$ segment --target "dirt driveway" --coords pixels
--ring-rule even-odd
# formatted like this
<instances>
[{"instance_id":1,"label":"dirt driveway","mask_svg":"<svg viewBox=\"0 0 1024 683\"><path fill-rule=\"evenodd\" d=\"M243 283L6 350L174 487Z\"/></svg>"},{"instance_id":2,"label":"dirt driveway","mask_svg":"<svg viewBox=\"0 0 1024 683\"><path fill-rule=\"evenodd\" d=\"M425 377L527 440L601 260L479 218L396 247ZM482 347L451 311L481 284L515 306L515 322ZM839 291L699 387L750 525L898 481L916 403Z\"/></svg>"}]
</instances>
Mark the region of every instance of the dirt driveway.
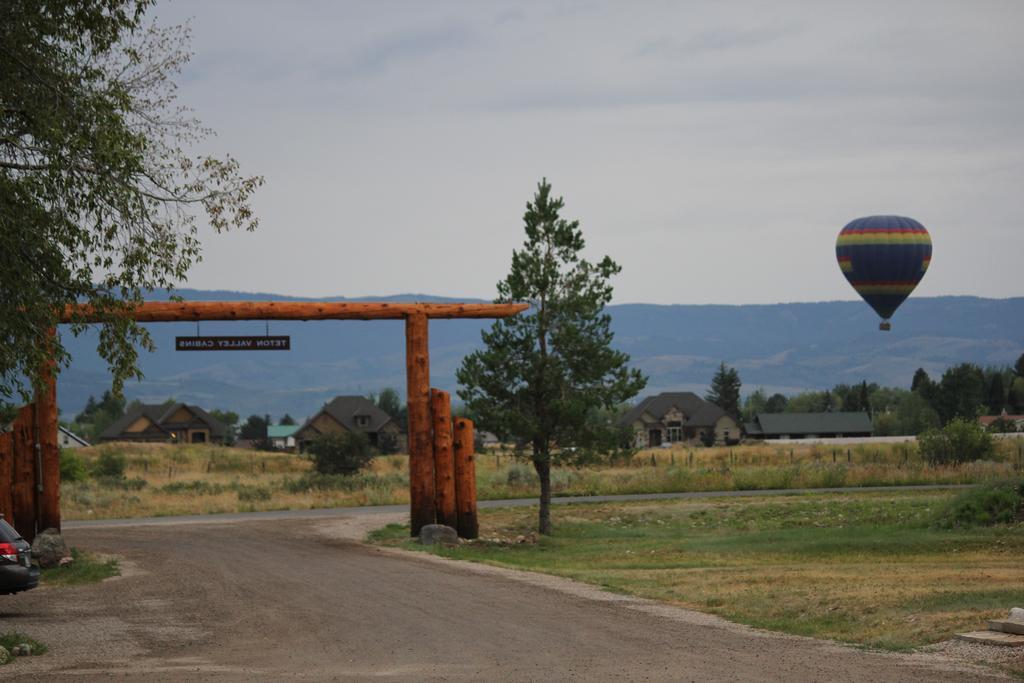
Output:
<instances>
[{"instance_id":1,"label":"dirt driveway","mask_svg":"<svg viewBox=\"0 0 1024 683\"><path fill-rule=\"evenodd\" d=\"M995 674L963 668L934 656L904 656L869 653L821 642L758 632L694 612L608 594L567 581L365 547L353 540L387 517L356 516L331 520L294 519L207 524L78 528L66 532L70 544L125 557L125 576L101 584L68 589L42 589L0 600L0 630L20 629L49 644L52 653L0 668L0 678L47 680L75 679L218 680L310 680L635 681L939 681L996 680Z\"/></svg>"}]
</instances>

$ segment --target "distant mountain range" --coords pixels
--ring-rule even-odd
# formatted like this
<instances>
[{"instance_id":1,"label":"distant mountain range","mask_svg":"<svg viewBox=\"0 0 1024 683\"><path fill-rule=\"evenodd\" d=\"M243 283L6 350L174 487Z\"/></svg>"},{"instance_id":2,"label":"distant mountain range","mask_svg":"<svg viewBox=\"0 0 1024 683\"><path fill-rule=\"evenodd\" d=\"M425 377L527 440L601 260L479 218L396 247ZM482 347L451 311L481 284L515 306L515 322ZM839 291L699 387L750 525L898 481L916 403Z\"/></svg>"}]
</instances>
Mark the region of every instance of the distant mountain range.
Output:
<instances>
[{"instance_id":1,"label":"distant mountain range","mask_svg":"<svg viewBox=\"0 0 1024 683\"><path fill-rule=\"evenodd\" d=\"M616 346L630 355L633 363L650 377L646 393L685 389L702 394L720 361L738 368L746 392L761 387L770 392L792 393L865 380L891 386L908 386L918 366L937 377L949 365L964 362L992 365L1012 364L1024 350L1024 297L997 300L972 297L941 297L909 299L894 317L892 332L879 332L875 314L862 302L844 301L763 305L667 305L627 304L610 306ZM149 326L159 350L141 358L145 380L126 384L127 398L157 403L171 397L207 408L231 409L243 415L258 414L308 416L337 394L365 394L393 386L404 394L405 379L403 323L396 321L201 323L201 335L271 334L291 336L291 352L174 352L174 337L197 334L194 323L163 323ZM63 417L70 418L83 407L89 395L100 395L110 384L105 365L96 352L97 334L87 333L78 338L64 338L75 360L59 377L58 398ZM464 356L480 346L480 332L490 321L466 320L434 321L430 328L432 385L454 392L455 371ZM298 297L218 291L182 290L177 293L188 300L304 300ZM424 294L362 298L358 300L456 301ZM344 296L318 300L345 301Z\"/></svg>"}]
</instances>

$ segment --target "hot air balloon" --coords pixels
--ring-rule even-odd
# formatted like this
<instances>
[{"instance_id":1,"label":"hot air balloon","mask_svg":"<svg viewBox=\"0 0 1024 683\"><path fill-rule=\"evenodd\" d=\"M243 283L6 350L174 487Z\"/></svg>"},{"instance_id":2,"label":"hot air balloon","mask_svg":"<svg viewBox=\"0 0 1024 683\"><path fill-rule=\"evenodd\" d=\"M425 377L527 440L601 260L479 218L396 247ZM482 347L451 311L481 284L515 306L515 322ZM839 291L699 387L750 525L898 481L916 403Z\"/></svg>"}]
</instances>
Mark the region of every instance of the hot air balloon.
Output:
<instances>
[{"instance_id":1,"label":"hot air balloon","mask_svg":"<svg viewBox=\"0 0 1024 683\"><path fill-rule=\"evenodd\" d=\"M926 229L914 219L898 216L870 216L853 220L842 229L837 238L836 253L840 268L851 285L882 319L879 327L882 331L892 329L889 319L922 279L930 264L932 249L931 239Z\"/></svg>"}]
</instances>

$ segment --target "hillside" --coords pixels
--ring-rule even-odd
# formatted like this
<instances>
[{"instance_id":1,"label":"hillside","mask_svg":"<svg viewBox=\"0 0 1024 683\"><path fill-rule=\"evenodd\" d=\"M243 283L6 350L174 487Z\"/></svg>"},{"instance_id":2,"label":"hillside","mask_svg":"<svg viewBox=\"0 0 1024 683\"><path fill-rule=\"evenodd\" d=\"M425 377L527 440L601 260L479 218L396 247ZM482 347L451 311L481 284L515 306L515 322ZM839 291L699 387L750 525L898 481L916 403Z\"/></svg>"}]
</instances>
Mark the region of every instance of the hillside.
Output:
<instances>
[{"instance_id":1,"label":"hillside","mask_svg":"<svg viewBox=\"0 0 1024 683\"><path fill-rule=\"evenodd\" d=\"M911 298L894 318L894 330L879 333L874 314L861 301L723 306L623 304L609 307L618 347L630 354L634 364L650 376L648 392L676 389L703 392L716 366L723 360L738 368L746 390L761 386L770 391L794 392L864 379L894 386L908 386L915 368L923 367L934 375L953 363L1012 364L1024 350L1024 298L993 300L970 297ZM269 333L292 335L291 352L175 353L174 336L196 335L196 324L170 323L150 326L158 351L141 359L145 380L126 385L127 398L159 402L171 397L202 405L235 410L241 414L308 415L336 394L373 392L389 385L404 390L404 330L400 321L270 322ZM60 377L58 400L65 417L78 412L90 394L97 395L110 386L105 367L95 351L96 335L91 333L67 340L75 361ZM464 355L479 346L480 331L490 321L433 321L430 332L433 385L454 391L454 371ZM266 294L184 290L179 293L187 300L302 300ZM263 334L268 327L262 322L201 323L202 335ZM375 298L393 300L444 301L448 299L417 294Z\"/></svg>"}]
</instances>

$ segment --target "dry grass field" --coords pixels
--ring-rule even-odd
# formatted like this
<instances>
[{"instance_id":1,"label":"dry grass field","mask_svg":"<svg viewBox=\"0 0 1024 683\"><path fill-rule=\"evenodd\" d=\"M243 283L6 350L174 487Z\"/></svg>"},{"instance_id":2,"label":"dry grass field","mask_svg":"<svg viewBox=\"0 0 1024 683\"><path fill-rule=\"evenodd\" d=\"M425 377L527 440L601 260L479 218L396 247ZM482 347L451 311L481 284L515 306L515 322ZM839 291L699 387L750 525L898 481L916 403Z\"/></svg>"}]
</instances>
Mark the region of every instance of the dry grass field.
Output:
<instances>
[{"instance_id":1,"label":"dry grass field","mask_svg":"<svg viewBox=\"0 0 1024 683\"><path fill-rule=\"evenodd\" d=\"M216 446L115 443L67 452L69 458L79 460L77 482L66 475L62 487L62 511L68 520L392 504L408 503L408 461L405 455L379 456L366 471L350 477L317 477L307 459L296 454L247 450ZM912 484L968 484L1013 475L1023 463L1020 442L1000 442L995 460L956 467L929 467L922 463L913 445L901 444L836 449L820 446L785 446L755 445L730 448L652 449L613 463L554 468L552 476L554 495L594 495L691 491L752 490ZM477 456L478 491L481 500L536 497L537 481L531 464L506 451ZM108 476L100 474L111 462L124 473Z\"/></svg>"}]
</instances>

